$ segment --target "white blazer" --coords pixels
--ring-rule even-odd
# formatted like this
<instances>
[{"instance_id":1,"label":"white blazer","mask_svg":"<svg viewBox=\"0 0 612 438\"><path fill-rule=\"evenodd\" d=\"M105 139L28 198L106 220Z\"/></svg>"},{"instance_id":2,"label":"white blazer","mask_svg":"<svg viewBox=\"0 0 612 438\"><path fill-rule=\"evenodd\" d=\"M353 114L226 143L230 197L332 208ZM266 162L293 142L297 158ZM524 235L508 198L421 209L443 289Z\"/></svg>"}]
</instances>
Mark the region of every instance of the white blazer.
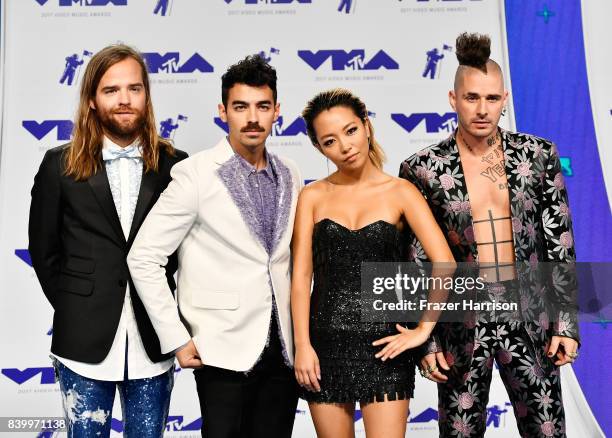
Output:
<instances>
[{"instance_id":1,"label":"white blazer","mask_svg":"<svg viewBox=\"0 0 612 438\"><path fill-rule=\"evenodd\" d=\"M272 292L275 297L284 347L288 359L292 364L294 355L290 303L290 245L298 194L302 185L299 170L293 162L267 153L278 182L278 201L272 252L270 257L256 234L255 210L247 193L246 182L238 170L238 159L225 137L215 147L196 154L175 165L171 172L172 180L144 221L129 253L128 264L136 289L148 313L160 341L162 353L168 353L182 346L192 338L205 364L235 371L247 371L255 364L266 344L272 310ZM178 261L177 306L166 281L164 268L169 257L178 247Z\"/></svg>"}]
</instances>

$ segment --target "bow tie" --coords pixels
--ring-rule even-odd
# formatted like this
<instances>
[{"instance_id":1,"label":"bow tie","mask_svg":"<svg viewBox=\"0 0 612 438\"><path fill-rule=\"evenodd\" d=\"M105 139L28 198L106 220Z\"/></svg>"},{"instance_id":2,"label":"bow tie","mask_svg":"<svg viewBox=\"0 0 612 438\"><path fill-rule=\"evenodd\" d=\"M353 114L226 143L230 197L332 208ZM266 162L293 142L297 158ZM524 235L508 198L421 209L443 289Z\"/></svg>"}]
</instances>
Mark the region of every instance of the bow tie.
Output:
<instances>
[{"instance_id":1,"label":"bow tie","mask_svg":"<svg viewBox=\"0 0 612 438\"><path fill-rule=\"evenodd\" d=\"M140 149L136 146L130 146L123 148L115 145L111 145L102 149L102 157L104 161L111 161L116 159L125 158L140 158L141 156Z\"/></svg>"}]
</instances>

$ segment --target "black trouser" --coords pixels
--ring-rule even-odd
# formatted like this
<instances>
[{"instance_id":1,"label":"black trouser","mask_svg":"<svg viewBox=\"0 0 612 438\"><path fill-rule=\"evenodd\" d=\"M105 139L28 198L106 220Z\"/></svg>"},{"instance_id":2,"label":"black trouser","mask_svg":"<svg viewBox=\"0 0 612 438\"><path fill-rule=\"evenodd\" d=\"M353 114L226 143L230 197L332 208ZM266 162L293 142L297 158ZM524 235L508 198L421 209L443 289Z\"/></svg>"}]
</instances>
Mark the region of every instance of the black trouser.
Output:
<instances>
[{"instance_id":1,"label":"black trouser","mask_svg":"<svg viewBox=\"0 0 612 438\"><path fill-rule=\"evenodd\" d=\"M293 370L284 363L276 322L273 320L269 345L265 348L259 361L248 374L210 366L194 371L202 417L202 437L207 438L257 438L262 437L291 438L298 398L298 389Z\"/></svg>"}]
</instances>

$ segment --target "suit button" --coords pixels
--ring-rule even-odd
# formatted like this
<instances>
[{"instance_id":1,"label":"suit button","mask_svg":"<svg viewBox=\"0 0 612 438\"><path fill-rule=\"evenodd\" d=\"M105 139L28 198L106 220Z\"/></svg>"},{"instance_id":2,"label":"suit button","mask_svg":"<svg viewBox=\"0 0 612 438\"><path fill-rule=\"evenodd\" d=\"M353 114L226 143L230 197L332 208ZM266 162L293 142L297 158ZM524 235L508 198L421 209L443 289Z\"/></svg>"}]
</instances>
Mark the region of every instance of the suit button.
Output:
<instances>
[{"instance_id":1,"label":"suit button","mask_svg":"<svg viewBox=\"0 0 612 438\"><path fill-rule=\"evenodd\" d=\"M118 281L118 285L123 288L124 287L126 287L127 283L128 282L124 279L121 279Z\"/></svg>"}]
</instances>

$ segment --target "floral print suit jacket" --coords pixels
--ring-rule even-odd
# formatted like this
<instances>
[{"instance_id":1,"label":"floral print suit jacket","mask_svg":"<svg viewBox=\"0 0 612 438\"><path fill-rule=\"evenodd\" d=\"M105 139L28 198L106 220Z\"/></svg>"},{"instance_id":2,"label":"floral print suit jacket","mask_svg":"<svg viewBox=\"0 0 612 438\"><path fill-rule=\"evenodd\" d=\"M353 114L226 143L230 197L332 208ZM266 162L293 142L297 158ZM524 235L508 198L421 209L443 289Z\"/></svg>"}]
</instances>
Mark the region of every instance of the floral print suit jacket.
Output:
<instances>
[{"instance_id":1,"label":"floral print suit jacket","mask_svg":"<svg viewBox=\"0 0 612 438\"><path fill-rule=\"evenodd\" d=\"M532 342L531 347L543 371L552 367L552 361L545 356L546 346L552 335L566 336L579 340L574 295L576 282L573 267L575 256L571 217L566 189L556 146L552 142L534 136L500 129L509 194L515 258L518 266L522 264L534 268L541 262L558 262L551 268L543 283L534 277L533 269L528 269L529 275L518 275L522 290L532 291L526 296L521 296L521 310L526 330ZM456 261L461 262L478 261L477 247L474 236L469 196L454 133L441 143L425 148L403 162L400 168L400 177L407 179L417 186L428 202L438 223L445 234ZM458 373L470 365L474 343L475 329L473 321L462 323L439 323L423 352L444 351L449 362L459 366ZM427 261L419 241L414 238L410 250L410 259L419 262ZM542 308L544 302L554 302L554 315Z\"/></svg>"}]
</instances>

